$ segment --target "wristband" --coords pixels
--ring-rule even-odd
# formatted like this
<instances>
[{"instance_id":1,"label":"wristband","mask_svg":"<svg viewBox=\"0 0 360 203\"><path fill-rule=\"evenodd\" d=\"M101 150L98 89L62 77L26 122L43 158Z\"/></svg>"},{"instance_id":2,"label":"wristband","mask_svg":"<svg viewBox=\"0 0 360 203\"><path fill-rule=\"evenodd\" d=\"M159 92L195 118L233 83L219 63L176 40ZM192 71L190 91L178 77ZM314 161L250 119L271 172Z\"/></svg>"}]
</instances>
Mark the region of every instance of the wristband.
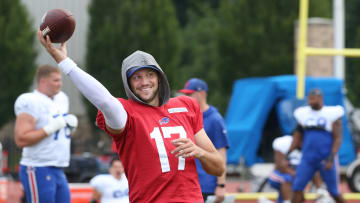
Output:
<instances>
[{"instance_id":1,"label":"wristband","mask_svg":"<svg viewBox=\"0 0 360 203\"><path fill-rule=\"evenodd\" d=\"M225 184L217 184L217 187L224 188L225 188Z\"/></svg>"}]
</instances>

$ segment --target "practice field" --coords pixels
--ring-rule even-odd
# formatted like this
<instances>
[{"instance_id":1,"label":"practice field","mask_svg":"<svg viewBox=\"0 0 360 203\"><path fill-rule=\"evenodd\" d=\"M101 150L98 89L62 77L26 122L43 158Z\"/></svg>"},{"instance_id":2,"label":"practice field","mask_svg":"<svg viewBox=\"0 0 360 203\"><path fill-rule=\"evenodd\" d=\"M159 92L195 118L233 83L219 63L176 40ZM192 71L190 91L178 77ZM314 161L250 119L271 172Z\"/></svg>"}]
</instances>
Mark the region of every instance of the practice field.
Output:
<instances>
[{"instance_id":1,"label":"practice field","mask_svg":"<svg viewBox=\"0 0 360 203\"><path fill-rule=\"evenodd\" d=\"M229 195L234 195L235 197L235 202L238 203L243 203L247 202L251 203L253 202L257 202L260 197L262 196L267 198L268 199L276 202L277 197L277 193L229 193ZM360 202L360 194L358 193L343 193L344 197L348 203L351 203ZM316 194L312 193L307 193L305 196L306 202L314 202L314 201L316 198Z\"/></svg>"},{"instance_id":2,"label":"practice field","mask_svg":"<svg viewBox=\"0 0 360 203\"><path fill-rule=\"evenodd\" d=\"M249 192L251 187L249 182L245 181L228 181L227 184L226 189L228 193L229 191L228 195L234 195L235 197L235 202L238 203L246 203L244 202L253 203L258 202L258 200L261 196L273 201L276 202L278 196L276 192L267 192L257 193ZM344 182L340 184L340 190L344 197L348 203L356 203L354 202L360 203L360 193L351 193L346 183ZM314 202L316 198L316 194L314 193L307 193L306 192L305 197L307 203ZM241 187L243 192L239 193L238 190Z\"/></svg>"},{"instance_id":3,"label":"practice field","mask_svg":"<svg viewBox=\"0 0 360 203\"><path fill-rule=\"evenodd\" d=\"M277 193L272 192L256 193L247 192L239 193L234 191L242 184L247 184L245 183L237 182L228 182L226 187L229 193L226 195L231 195L235 196L235 203L256 203L261 196L265 197L268 199L275 201L277 197ZM5 179L0 179L0 203L20 203L20 200L23 193L21 183L18 182L8 181ZM72 203L88 203L91 197L92 191L91 187L87 184L74 184L70 184L71 191ZM343 185L340 189L348 203L353 203L357 202L360 203L360 193L355 193L343 192L348 189ZM305 196L307 203L314 202L316 195L312 193L307 193Z\"/></svg>"}]
</instances>

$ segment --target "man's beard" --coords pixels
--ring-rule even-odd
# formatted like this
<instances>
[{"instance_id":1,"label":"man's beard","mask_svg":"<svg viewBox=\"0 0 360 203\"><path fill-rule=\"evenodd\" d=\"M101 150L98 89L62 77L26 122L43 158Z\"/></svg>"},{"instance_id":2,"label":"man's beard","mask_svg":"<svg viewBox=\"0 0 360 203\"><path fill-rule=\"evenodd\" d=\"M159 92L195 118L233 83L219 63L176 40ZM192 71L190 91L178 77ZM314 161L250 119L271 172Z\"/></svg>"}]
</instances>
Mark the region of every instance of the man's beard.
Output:
<instances>
[{"instance_id":1,"label":"man's beard","mask_svg":"<svg viewBox=\"0 0 360 203\"><path fill-rule=\"evenodd\" d=\"M141 95L139 95L134 92L134 95L139 98L139 99L145 103L149 103L154 100L157 95L158 95L159 89L158 87L157 89L152 96L152 97L146 100L141 97L139 96Z\"/></svg>"},{"instance_id":2,"label":"man's beard","mask_svg":"<svg viewBox=\"0 0 360 203\"><path fill-rule=\"evenodd\" d=\"M312 107L311 108L314 110L320 110L321 109L321 105L319 104L314 104L310 106Z\"/></svg>"}]
</instances>

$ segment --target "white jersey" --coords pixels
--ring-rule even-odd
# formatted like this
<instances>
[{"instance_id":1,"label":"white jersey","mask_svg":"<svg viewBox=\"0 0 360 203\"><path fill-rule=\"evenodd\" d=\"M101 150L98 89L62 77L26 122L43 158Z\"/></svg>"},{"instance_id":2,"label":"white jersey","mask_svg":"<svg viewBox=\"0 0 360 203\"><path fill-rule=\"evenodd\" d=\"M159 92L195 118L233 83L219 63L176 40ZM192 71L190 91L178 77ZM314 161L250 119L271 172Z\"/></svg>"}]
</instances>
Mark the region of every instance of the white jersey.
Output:
<instances>
[{"instance_id":1,"label":"white jersey","mask_svg":"<svg viewBox=\"0 0 360 203\"><path fill-rule=\"evenodd\" d=\"M319 111L314 110L309 106L300 107L295 110L294 115L294 116L297 121L303 128L320 127L329 132L333 131L332 130L332 126L333 122L340 118L344 115L344 109L342 106L336 105L338 106L326 106L322 107Z\"/></svg>"},{"instance_id":2,"label":"white jersey","mask_svg":"<svg viewBox=\"0 0 360 203\"><path fill-rule=\"evenodd\" d=\"M70 155L70 128L65 127L47 137L34 145L24 147L22 151L22 156L20 164L27 166L33 166L37 167L46 166L67 167L69 165ZM32 91L34 92L21 94L17 99L14 107L16 116L22 113L30 114L36 121L35 129L42 129L48 122L49 118L59 115L67 114L69 109L69 100L65 93L60 92L52 99L36 90Z\"/></svg>"},{"instance_id":3,"label":"white jersey","mask_svg":"<svg viewBox=\"0 0 360 203\"><path fill-rule=\"evenodd\" d=\"M129 201L129 195L128 182L126 177L124 173L123 173L120 180L116 179L112 175L108 174L104 174L98 175L91 179L90 184L91 186L101 193L101 203L128 203Z\"/></svg>"},{"instance_id":4,"label":"white jersey","mask_svg":"<svg viewBox=\"0 0 360 203\"><path fill-rule=\"evenodd\" d=\"M279 137L274 140L272 146L275 151L278 151L285 155L287 154L290 148L293 138L292 136L287 135L285 136ZM301 153L299 150L295 149L289 155L289 161L291 165L296 166L300 163L301 157Z\"/></svg>"},{"instance_id":5,"label":"white jersey","mask_svg":"<svg viewBox=\"0 0 360 203\"><path fill-rule=\"evenodd\" d=\"M303 145L302 143L303 160L304 159L315 163L323 160L331 154L331 150L333 145L333 133L332 135L333 127L333 123L344 115L344 107L337 105L339 106L324 106L319 110L313 110L310 106L300 107L294 111L294 116L298 123L303 129L302 136Z\"/></svg>"}]
</instances>

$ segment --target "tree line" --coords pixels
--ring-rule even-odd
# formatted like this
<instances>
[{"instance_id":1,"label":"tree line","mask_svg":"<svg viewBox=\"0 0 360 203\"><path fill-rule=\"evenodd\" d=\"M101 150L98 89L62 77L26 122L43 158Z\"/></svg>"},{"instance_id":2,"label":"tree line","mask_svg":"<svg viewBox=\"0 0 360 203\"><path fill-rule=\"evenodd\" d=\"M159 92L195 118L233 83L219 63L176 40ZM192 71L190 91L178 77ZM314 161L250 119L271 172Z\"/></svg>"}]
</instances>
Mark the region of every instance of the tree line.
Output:
<instances>
[{"instance_id":1,"label":"tree line","mask_svg":"<svg viewBox=\"0 0 360 203\"><path fill-rule=\"evenodd\" d=\"M118 97L126 97L121 80L121 68L122 60L135 50L142 50L152 54L167 74L174 95L190 77L198 77L207 81L209 86L209 103L218 106L224 116L230 98L233 84L235 80L248 77L257 77L287 74L293 74L294 60L294 27L299 15L299 1L278 0L274 1L252 0L200 0L196 1L186 0L154 0L150 1L140 0L92 0L89 8L90 22L87 37L87 51L85 67L90 74L94 76L109 89L111 93ZM16 97L21 93L28 91L32 81L36 67L35 62L37 54L34 43L35 31L32 27L29 15L20 0L1 0L0 5L0 67L2 92L0 96L0 114L0 126L14 118L13 105ZM360 47L360 21L358 17L360 8L360 2L356 0L346 0L346 46L350 48ZM358 59L347 59L346 68L346 87L348 91L348 96L356 107L360 105L360 94L357 90L360 85L356 78L360 73L358 66ZM310 1L309 17L332 18L332 0L327 0ZM94 120L96 109L86 102L90 120Z\"/></svg>"}]
</instances>

